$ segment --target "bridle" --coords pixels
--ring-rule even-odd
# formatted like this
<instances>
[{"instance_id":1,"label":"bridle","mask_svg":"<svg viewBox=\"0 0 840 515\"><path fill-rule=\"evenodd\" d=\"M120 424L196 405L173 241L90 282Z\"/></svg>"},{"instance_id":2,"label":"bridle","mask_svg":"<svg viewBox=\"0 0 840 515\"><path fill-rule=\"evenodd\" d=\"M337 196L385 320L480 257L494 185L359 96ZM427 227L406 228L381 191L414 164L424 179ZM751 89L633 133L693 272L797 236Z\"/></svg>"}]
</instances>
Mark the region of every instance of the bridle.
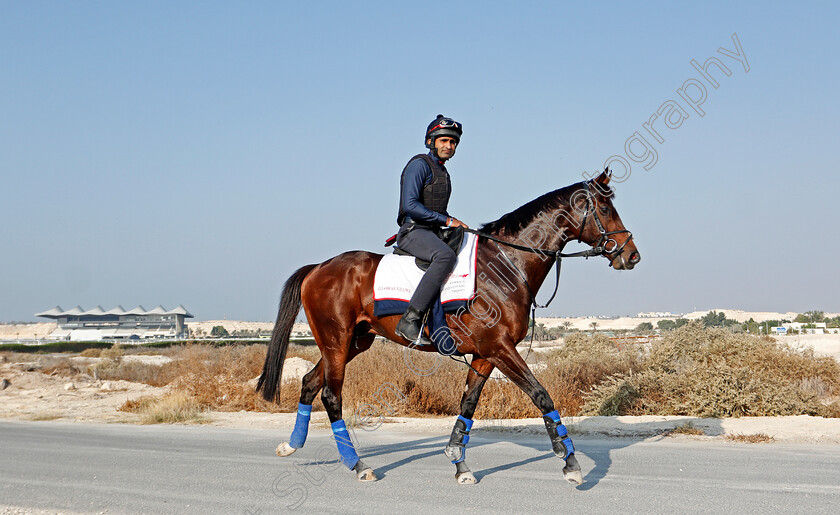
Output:
<instances>
[{"instance_id":1,"label":"bridle","mask_svg":"<svg viewBox=\"0 0 840 515\"><path fill-rule=\"evenodd\" d=\"M608 232L605 229L597 213L597 207L590 189L590 180L584 182L587 204L583 215L578 238L578 242L582 242L582 237L590 210L593 214L593 219L600 235L599 239L593 247L603 251L599 254L609 258L609 266L611 266L616 258L620 256L623 250L633 237L631 232L626 229ZM620 246L612 235L627 233L628 236ZM612 249L609 248L610 242L612 243Z\"/></svg>"}]
</instances>

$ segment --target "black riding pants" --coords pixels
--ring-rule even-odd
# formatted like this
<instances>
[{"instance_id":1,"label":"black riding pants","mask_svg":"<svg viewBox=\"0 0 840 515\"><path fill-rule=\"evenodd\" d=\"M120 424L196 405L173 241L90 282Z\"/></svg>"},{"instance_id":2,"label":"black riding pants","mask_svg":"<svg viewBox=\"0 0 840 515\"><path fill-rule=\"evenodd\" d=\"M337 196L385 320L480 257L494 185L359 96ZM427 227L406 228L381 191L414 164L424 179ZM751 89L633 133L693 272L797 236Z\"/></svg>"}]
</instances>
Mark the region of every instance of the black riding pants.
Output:
<instances>
[{"instance_id":1,"label":"black riding pants","mask_svg":"<svg viewBox=\"0 0 840 515\"><path fill-rule=\"evenodd\" d=\"M452 272L456 263L456 253L438 237L435 232L424 227L410 223L402 224L397 236L397 244L399 248L423 260L430 261L430 265L420 282L410 301L410 306L422 312L428 308L432 300L439 291L448 275Z\"/></svg>"}]
</instances>

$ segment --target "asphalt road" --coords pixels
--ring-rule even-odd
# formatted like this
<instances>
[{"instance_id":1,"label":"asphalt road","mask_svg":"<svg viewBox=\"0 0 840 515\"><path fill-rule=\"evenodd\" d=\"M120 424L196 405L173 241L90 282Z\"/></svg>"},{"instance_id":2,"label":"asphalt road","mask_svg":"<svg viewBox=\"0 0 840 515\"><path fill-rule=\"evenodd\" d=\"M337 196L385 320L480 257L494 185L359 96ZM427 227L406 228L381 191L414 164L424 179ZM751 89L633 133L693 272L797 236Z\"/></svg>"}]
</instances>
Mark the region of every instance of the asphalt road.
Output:
<instances>
[{"instance_id":1,"label":"asphalt road","mask_svg":"<svg viewBox=\"0 0 840 515\"><path fill-rule=\"evenodd\" d=\"M442 454L446 435L408 434L381 428L373 432L356 431L363 458L380 476L380 481L360 484L352 473L338 463L334 444L325 430L314 430L305 448L286 458L275 457L274 448L282 440L280 432L209 427L63 424L52 422L0 422L0 509L11 506L53 511L92 513L236 513L244 514L299 513L429 513L430 507L453 512L517 512L640 513L663 512L754 513L759 512L836 513L840 492L840 444L741 444L663 438L659 440L575 438L586 482L577 488L561 479L562 462L551 454L547 438L483 432L472 436L466 458L479 482L475 485L456 485L453 467Z\"/></svg>"}]
</instances>

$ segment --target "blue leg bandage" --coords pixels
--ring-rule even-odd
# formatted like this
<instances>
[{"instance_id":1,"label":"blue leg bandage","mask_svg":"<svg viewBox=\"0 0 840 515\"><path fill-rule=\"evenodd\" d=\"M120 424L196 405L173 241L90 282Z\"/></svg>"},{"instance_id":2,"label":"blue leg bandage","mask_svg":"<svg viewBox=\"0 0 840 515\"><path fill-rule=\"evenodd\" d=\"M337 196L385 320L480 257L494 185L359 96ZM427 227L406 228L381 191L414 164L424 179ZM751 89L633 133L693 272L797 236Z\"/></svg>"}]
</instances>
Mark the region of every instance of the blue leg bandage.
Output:
<instances>
[{"instance_id":1,"label":"blue leg bandage","mask_svg":"<svg viewBox=\"0 0 840 515\"><path fill-rule=\"evenodd\" d=\"M341 419L331 424L341 461L351 470L355 467L359 459L346 427L345 422Z\"/></svg>"},{"instance_id":2,"label":"blue leg bandage","mask_svg":"<svg viewBox=\"0 0 840 515\"><path fill-rule=\"evenodd\" d=\"M446 456L455 464L463 462L465 458L465 449L466 445L469 441L469 433L474 421L459 415L451 434L450 440L445 450Z\"/></svg>"},{"instance_id":3,"label":"blue leg bandage","mask_svg":"<svg viewBox=\"0 0 840 515\"><path fill-rule=\"evenodd\" d=\"M289 446L296 449L302 448L306 440L308 432L308 428L310 420L312 406L299 403L295 425L289 441Z\"/></svg>"},{"instance_id":4,"label":"blue leg bandage","mask_svg":"<svg viewBox=\"0 0 840 515\"><path fill-rule=\"evenodd\" d=\"M560 424L561 419L557 410L548 413L543 416L547 431L551 440L554 452L559 457L565 459L575 452L574 446L566 428L561 422Z\"/></svg>"}]
</instances>

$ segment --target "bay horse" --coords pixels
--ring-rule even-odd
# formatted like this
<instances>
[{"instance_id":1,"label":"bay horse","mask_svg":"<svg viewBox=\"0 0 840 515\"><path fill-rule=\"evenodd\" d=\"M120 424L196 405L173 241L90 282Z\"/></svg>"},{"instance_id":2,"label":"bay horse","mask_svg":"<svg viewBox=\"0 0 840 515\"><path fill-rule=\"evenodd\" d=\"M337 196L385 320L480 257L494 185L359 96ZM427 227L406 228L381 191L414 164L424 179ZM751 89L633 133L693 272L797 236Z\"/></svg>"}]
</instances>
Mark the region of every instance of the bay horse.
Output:
<instances>
[{"instance_id":1,"label":"bay horse","mask_svg":"<svg viewBox=\"0 0 840 515\"><path fill-rule=\"evenodd\" d=\"M477 250L476 295L463 310L445 316L458 352L472 356L458 418L444 452L456 466L456 481L463 485L477 482L464 460L472 420L483 386L495 367L527 394L542 415L555 454L565 460L564 478L579 485L583 480L574 446L546 389L539 383L515 347L528 334L531 304L536 304L534 296L556 262L559 270L560 253L567 242L575 239L597 249L589 255L602 254L616 270L631 269L640 261L640 254L612 204L614 193L609 186L611 175L606 170L596 178L552 191L481 227ZM377 335L418 350L434 352L434 348L406 341L394 333L399 315L374 317L373 287L374 273L383 255L364 251L350 251L318 264L307 265L294 272L284 285L279 310L257 389L267 401L278 400L282 372L292 327L302 305L322 358L303 378L295 427L289 440L278 445L277 454L286 457L305 444L313 400L319 391L333 430L341 460L361 481L376 480L375 472L359 459L342 418L342 390L347 362L370 348Z\"/></svg>"}]
</instances>

